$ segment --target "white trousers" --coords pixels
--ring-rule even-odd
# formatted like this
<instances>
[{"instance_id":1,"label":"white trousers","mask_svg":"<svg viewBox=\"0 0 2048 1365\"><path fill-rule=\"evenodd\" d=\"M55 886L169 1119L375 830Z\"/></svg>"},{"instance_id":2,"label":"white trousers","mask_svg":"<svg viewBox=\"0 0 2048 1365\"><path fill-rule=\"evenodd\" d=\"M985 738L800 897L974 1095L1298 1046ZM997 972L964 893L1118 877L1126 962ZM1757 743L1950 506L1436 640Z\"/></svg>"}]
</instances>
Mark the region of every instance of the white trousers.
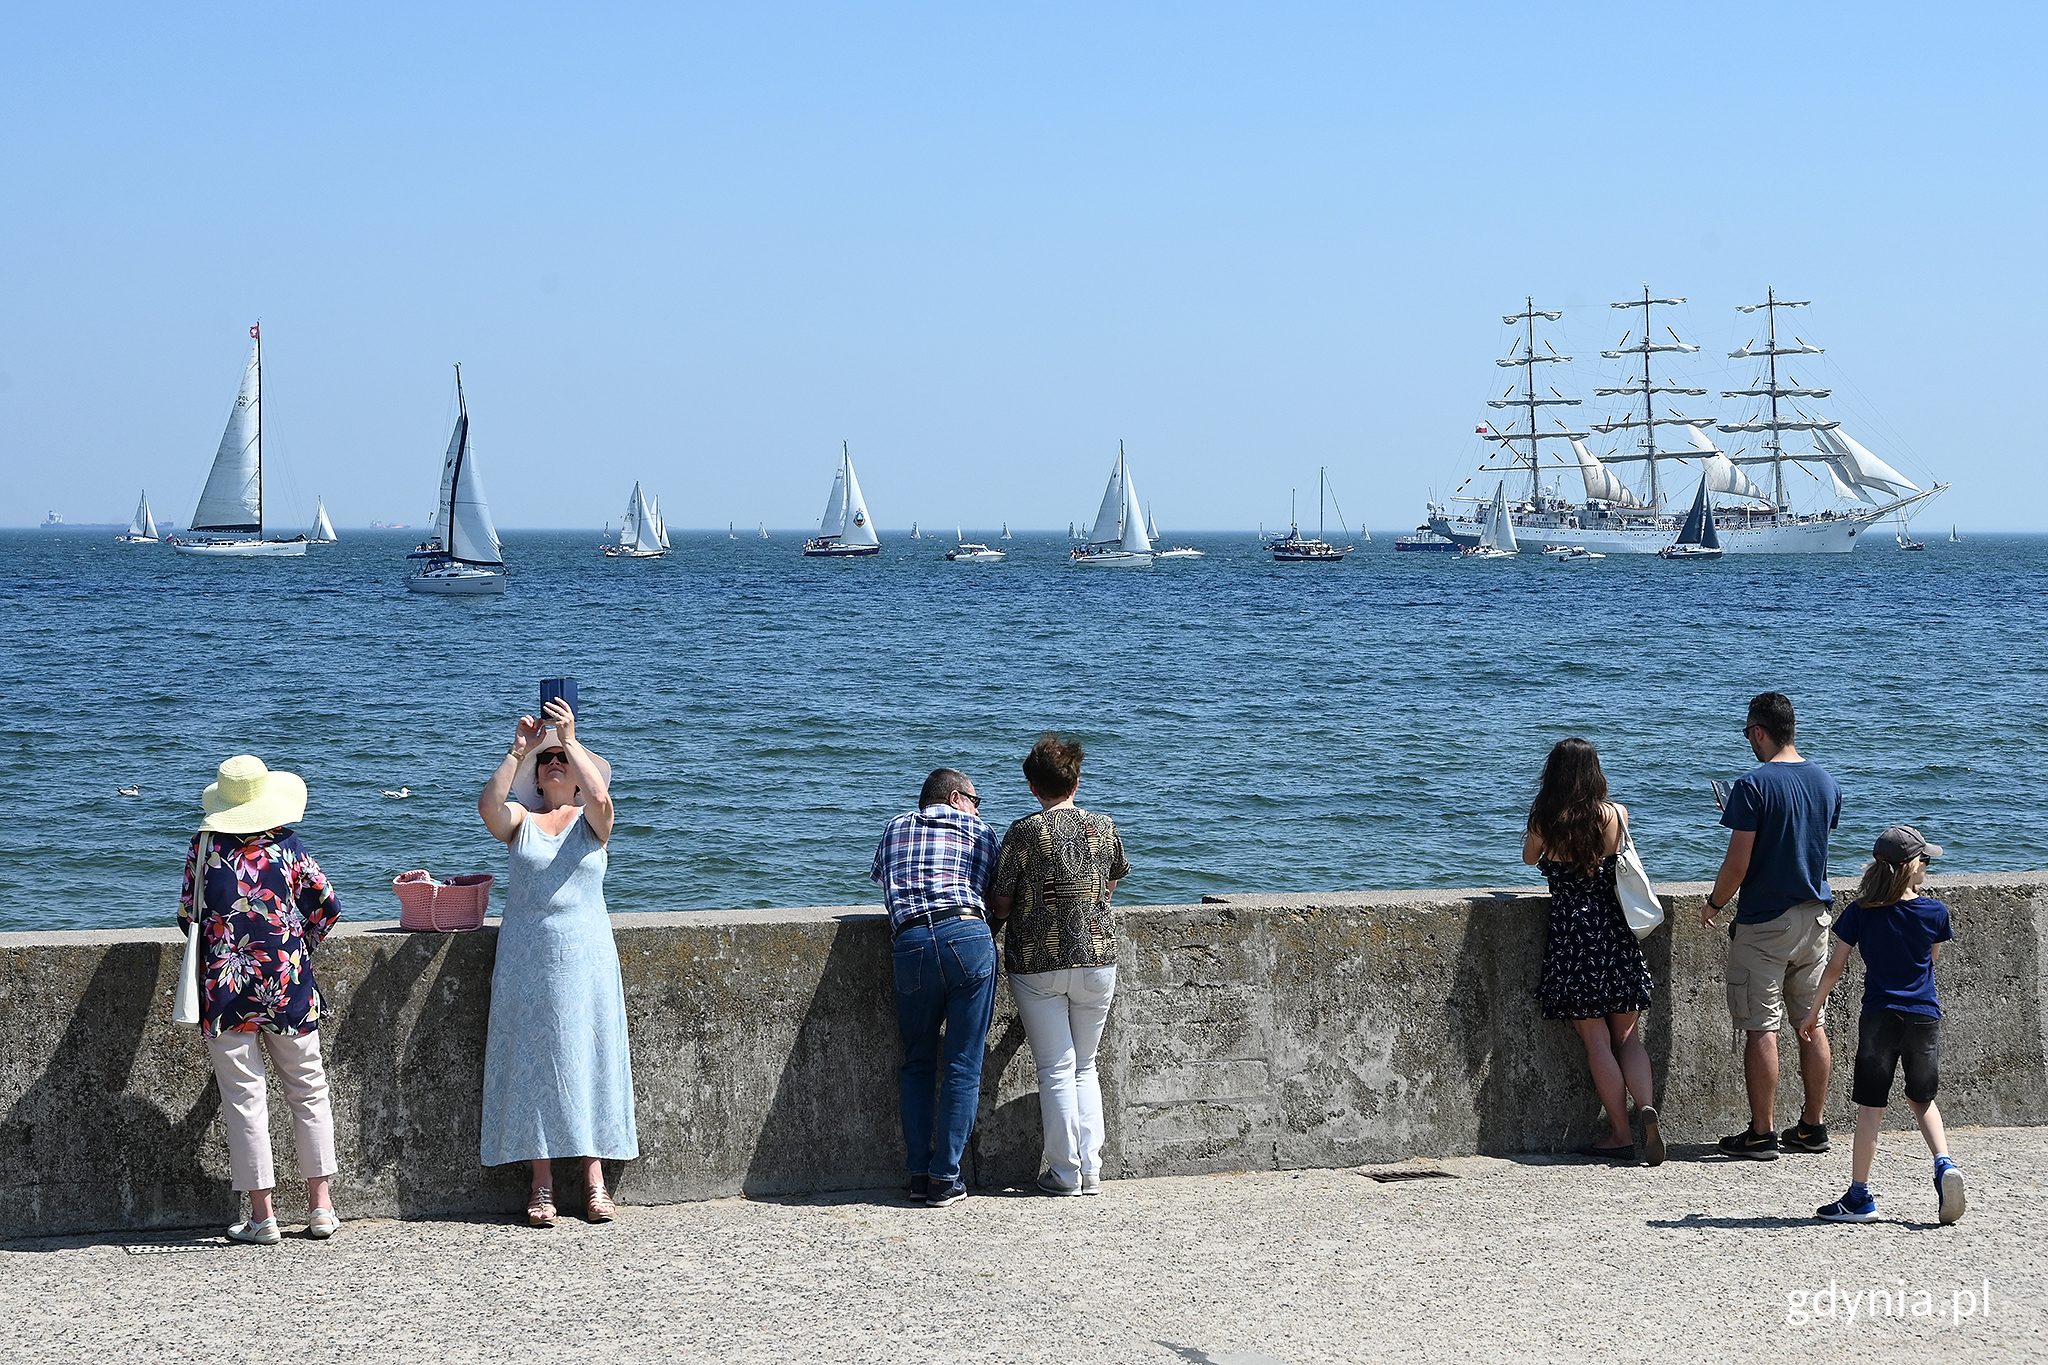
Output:
<instances>
[{"instance_id":1,"label":"white trousers","mask_svg":"<svg viewBox=\"0 0 2048 1365\"><path fill-rule=\"evenodd\" d=\"M1065 1185L1076 1186L1083 1174L1099 1175L1104 1137L1103 1106L1096 1059L1115 988L1114 966L1067 969L1009 977L1037 1070L1046 1163L1053 1176Z\"/></svg>"},{"instance_id":2,"label":"white trousers","mask_svg":"<svg viewBox=\"0 0 2048 1365\"><path fill-rule=\"evenodd\" d=\"M302 1178L329 1176L337 1171L330 1099L317 1030L290 1037L262 1031L225 1033L207 1040L223 1104L233 1187L238 1192L275 1188L270 1136L264 1057L266 1051L292 1113L298 1167Z\"/></svg>"}]
</instances>

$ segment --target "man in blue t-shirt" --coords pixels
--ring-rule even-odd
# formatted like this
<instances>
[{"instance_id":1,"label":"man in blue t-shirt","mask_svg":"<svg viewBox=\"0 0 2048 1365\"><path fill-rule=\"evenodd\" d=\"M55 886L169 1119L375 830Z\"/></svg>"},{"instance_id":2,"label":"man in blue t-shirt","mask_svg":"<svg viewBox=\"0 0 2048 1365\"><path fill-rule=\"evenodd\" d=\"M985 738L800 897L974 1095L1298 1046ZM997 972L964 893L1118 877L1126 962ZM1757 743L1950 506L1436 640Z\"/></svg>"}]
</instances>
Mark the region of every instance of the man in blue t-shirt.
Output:
<instances>
[{"instance_id":1,"label":"man in blue t-shirt","mask_svg":"<svg viewBox=\"0 0 2048 1365\"><path fill-rule=\"evenodd\" d=\"M1787 697L1771 691L1751 699L1744 734L1760 764L1730 787L1720 824L1732 831L1723 865L1702 909L1701 924L1708 927L1740 892L1724 978L1733 1027L1746 1033L1743 1056L1751 1123L1717 1144L1724 1154L1756 1160L1775 1160L1781 1148L1815 1153L1829 1150L1824 1110L1831 1058L1826 1032L1818 1025L1799 1040L1804 1102L1799 1123L1780 1134L1774 1131L1774 1103L1779 1080L1778 1034L1789 1012L1795 1026L1814 1005L1828 953L1827 932L1834 900L1827 878L1828 838L1841 816L1841 791L1831 775L1796 751L1794 708Z\"/></svg>"}]
</instances>

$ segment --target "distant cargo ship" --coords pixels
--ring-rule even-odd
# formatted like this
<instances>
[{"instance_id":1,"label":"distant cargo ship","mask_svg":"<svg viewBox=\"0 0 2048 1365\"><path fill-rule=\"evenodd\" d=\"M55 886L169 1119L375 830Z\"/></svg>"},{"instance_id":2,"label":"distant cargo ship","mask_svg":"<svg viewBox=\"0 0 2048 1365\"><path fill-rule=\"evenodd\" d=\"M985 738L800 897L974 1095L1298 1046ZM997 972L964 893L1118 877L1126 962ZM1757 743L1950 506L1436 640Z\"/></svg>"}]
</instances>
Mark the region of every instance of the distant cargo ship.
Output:
<instances>
[{"instance_id":1,"label":"distant cargo ship","mask_svg":"<svg viewBox=\"0 0 2048 1365\"><path fill-rule=\"evenodd\" d=\"M67 523L57 511L50 510L39 527L44 530L66 530L70 531L99 530L121 530L126 528L121 524L111 523Z\"/></svg>"}]
</instances>

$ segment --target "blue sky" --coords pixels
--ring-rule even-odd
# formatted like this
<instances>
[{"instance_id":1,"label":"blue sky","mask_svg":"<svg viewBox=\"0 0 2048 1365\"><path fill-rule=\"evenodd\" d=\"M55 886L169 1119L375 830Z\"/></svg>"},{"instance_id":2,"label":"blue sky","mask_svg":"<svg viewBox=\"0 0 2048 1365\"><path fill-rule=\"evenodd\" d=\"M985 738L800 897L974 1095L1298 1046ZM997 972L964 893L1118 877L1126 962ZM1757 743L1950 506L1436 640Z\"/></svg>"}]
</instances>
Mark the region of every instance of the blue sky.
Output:
<instances>
[{"instance_id":1,"label":"blue sky","mask_svg":"<svg viewBox=\"0 0 2048 1365\"><path fill-rule=\"evenodd\" d=\"M1796 329L1829 352L1801 381L1837 387L1832 414L1907 474L1956 484L1930 518L1980 529L2048 529L2032 413L2040 383L2043 21L2035 8L1860 6L763 5L12 6L0 50L7 179L0 279L0 524L123 517L144 485L169 521L187 518L233 397L252 320L264 321L274 501L307 517L319 492L342 526L425 519L454 404L450 364L461 361L492 500L502 525L593 526L616 518L635 477L660 494L672 526L815 522L843 438L882 526L1062 526L1093 511L1120 437L1164 528L1284 522L1289 491L1327 464L1352 524L1397 528L1471 471L1505 343L1499 320L1527 295L1568 310L1558 344L1589 360L1631 323L1605 305L1649 284L1691 302L1666 320L1704 351L1685 376L1715 390L1740 378L1721 358L1756 330L1732 310L1769 286L1814 303Z\"/></svg>"}]
</instances>

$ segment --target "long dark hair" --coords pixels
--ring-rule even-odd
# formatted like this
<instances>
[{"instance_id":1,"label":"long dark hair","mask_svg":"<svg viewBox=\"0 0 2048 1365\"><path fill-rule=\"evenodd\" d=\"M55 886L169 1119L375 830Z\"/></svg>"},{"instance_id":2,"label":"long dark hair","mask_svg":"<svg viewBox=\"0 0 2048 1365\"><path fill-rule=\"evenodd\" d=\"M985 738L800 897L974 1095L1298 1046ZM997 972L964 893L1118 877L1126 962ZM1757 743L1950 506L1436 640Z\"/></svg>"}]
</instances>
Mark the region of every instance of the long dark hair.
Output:
<instances>
[{"instance_id":1,"label":"long dark hair","mask_svg":"<svg viewBox=\"0 0 2048 1365\"><path fill-rule=\"evenodd\" d=\"M1538 835L1549 858L1577 866L1589 873L1596 871L1606 855L1607 831L1605 811L1609 789L1594 746L1583 738L1570 737L1558 742L1550 752L1528 818L1528 829Z\"/></svg>"}]
</instances>

